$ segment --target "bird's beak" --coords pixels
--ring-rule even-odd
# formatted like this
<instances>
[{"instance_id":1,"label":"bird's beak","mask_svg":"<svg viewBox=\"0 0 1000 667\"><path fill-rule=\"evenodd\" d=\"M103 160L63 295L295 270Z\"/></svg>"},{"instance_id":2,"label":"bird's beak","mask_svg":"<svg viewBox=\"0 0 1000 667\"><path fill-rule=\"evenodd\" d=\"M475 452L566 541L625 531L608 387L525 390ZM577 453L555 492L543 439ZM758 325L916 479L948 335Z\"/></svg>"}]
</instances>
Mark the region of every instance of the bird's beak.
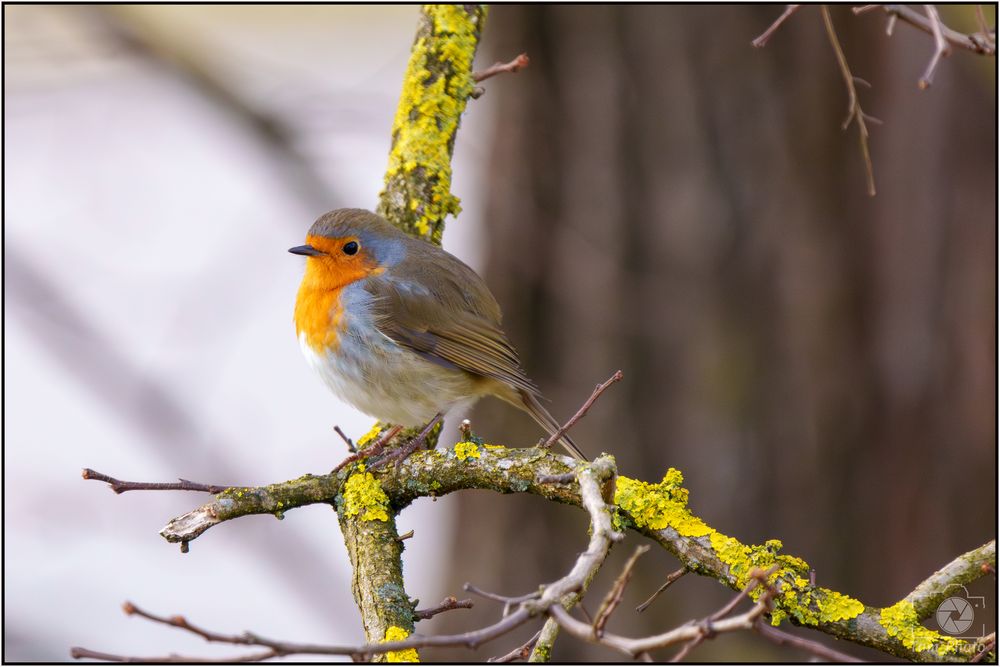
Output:
<instances>
[{"instance_id":1,"label":"bird's beak","mask_svg":"<svg viewBox=\"0 0 1000 667\"><path fill-rule=\"evenodd\" d=\"M309 245L301 245L303 246L292 247L287 251L293 254L307 256L321 256L327 254Z\"/></svg>"}]
</instances>

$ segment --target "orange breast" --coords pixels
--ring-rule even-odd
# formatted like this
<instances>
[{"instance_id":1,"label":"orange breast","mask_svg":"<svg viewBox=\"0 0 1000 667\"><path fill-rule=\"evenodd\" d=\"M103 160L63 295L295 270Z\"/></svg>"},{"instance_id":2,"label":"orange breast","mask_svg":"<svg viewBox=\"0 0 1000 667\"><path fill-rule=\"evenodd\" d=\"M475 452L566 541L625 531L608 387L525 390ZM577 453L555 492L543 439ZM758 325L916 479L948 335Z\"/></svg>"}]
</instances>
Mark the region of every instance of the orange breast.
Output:
<instances>
[{"instance_id":1,"label":"orange breast","mask_svg":"<svg viewBox=\"0 0 1000 667\"><path fill-rule=\"evenodd\" d=\"M294 315L296 333L300 337L304 334L310 347L317 351L336 349L339 326L342 318L340 299L343 288L370 275L382 272L364 250L355 255L349 256L340 252L344 239L332 239L307 235L307 243L328 254L320 256L309 257L306 261L306 269L297 297Z\"/></svg>"},{"instance_id":2,"label":"orange breast","mask_svg":"<svg viewBox=\"0 0 1000 667\"><path fill-rule=\"evenodd\" d=\"M337 348L337 330L341 315L341 310L339 305L341 288L327 289L318 289L310 285L304 280L299 290L295 306L294 317L297 337L304 335L309 346L315 350L319 351Z\"/></svg>"}]
</instances>

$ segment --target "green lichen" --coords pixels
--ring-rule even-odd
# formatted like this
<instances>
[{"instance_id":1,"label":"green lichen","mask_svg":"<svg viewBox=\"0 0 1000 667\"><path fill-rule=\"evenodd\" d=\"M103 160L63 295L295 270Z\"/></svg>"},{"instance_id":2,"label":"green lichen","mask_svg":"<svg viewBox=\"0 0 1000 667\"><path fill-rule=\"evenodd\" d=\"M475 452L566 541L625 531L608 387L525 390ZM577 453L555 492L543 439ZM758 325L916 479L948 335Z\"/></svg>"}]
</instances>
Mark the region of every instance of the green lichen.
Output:
<instances>
[{"instance_id":1,"label":"green lichen","mask_svg":"<svg viewBox=\"0 0 1000 667\"><path fill-rule=\"evenodd\" d=\"M480 454L478 446L474 442L468 441L464 441L456 444L454 450L458 459L464 461L470 458L480 458Z\"/></svg>"},{"instance_id":2,"label":"green lichen","mask_svg":"<svg viewBox=\"0 0 1000 667\"><path fill-rule=\"evenodd\" d=\"M479 7L468 10L460 5L424 5L423 23L412 49L392 130L393 141L386 173L385 189L380 196L379 212L410 233L439 243L445 216L460 213L459 200L450 191L452 177L451 156L460 119L473 88L471 68L485 11Z\"/></svg>"},{"instance_id":3,"label":"green lichen","mask_svg":"<svg viewBox=\"0 0 1000 667\"><path fill-rule=\"evenodd\" d=\"M392 663L407 662L414 663L419 662L419 656L416 649L408 649L400 651L389 651L386 655L386 661ZM386 630L384 642L404 641L410 634L404 629L397 626L391 626Z\"/></svg>"},{"instance_id":4,"label":"green lichen","mask_svg":"<svg viewBox=\"0 0 1000 667\"><path fill-rule=\"evenodd\" d=\"M939 633L926 628L920 624L916 611L912 603L906 600L902 600L896 604L881 610L880 617L880 623L886 631L889 636L898 638L904 647L920 652L933 650L940 656L960 653L965 644L962 640Z\"/></svg>"},{"instance_id":5,"label":"green lichen","mask_svg":"<svg viewBox=\"0 0 1000 667\"><path fill-rule=\"evenodd\" d=\"M362 521L389 521L389 500L381 486L371 473L363 471L365 466L361 465L358 470L348 478L344 485L343 492L343 511L345 516L360 516Z\"/></svg>"}]
</instances>

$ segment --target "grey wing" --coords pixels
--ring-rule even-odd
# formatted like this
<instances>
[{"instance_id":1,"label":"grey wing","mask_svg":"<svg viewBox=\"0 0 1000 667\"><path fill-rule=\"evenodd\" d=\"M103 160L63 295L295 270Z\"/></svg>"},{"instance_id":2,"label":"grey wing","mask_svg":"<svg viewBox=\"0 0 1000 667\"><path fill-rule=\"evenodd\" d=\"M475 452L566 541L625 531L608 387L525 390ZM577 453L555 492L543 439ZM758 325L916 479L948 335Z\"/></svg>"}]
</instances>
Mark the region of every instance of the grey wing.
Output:
<instances>
[{"instance_id":1,"label":"grey wing","mask_svg":"<svg viewBox=\"0 0 1000 667\"><path fill-rule=\"evenodd\" d=\"M455 258L440 251L447 259L435 257L437 269L432 280L414 269L408 272L414 279L387 279L383 276L368 288L374 296L375 325L383 335L435 363L463 370L472 374L494 379L537 396L538 390L521 369L519 357L500 327L500 308L479 276Z\"/></svg>"}]
</instances>

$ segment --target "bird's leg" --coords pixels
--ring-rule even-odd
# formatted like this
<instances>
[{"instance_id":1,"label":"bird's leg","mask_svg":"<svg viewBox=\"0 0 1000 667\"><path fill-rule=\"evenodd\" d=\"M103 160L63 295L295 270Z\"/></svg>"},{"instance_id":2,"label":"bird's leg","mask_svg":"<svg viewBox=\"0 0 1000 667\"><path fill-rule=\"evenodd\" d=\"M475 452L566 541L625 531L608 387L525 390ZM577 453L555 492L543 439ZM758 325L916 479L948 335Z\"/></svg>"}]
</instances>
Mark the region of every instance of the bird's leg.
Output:
<instances>
[{"instance_id":1,"label":"bird's leg","mask_svg":"<svg viewBox=\"0 0 1000 667\"><path fill-rule=\"evenodd\" d=\"M395 461L397 465L407 458L411 454L420 448L426 442L428 437L435 427L443 418L443 412L439 412L429 421L415 437L403 445L386 454L387 455L372 466L373 469L379 467L388 462Z\"/></svg>"},{"instance_id":2,"label":"bird's leg","mask_svg":"<svg viewBox=\"0 0 1000 667\"><path fill-rule=\"evenodd\" d=\"M332 472L336 473L344 467L349 464L362 459L366 459L377 455L382 452L392 439L402 430L402 426L394 425L387 430L379 439L379 440L370 446L364 448L348 457L334 468Z\"/></svg>"}]
</instances>

